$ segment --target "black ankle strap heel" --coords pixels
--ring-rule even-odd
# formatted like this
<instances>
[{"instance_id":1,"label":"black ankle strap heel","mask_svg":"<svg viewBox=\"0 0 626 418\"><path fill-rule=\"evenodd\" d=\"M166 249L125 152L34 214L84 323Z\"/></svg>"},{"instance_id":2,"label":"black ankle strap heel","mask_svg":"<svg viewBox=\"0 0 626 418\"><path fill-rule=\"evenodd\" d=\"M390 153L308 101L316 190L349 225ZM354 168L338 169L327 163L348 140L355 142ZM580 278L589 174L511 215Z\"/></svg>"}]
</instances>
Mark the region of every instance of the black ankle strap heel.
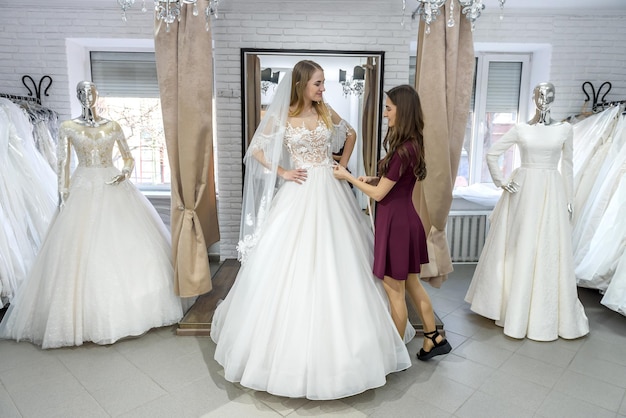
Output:
<instances>
[{"instance_id":1,"label":"black ankle strap heel","mask_svg":"<svg viewBox=\"0 0 626 418\"><path fill-rule=\"evenodd\" d=\"M417 355L417 359L424 361L428 360L433 357L449 353L452 349L452 348L448 341L444 338L438 342L436 340L438 336L440 336L439 332L436 329L435 331L424 333L424 337L431 339L433 343L434 347L430 351L426 351L422 348Z\"/></svg>"}]
</instances>

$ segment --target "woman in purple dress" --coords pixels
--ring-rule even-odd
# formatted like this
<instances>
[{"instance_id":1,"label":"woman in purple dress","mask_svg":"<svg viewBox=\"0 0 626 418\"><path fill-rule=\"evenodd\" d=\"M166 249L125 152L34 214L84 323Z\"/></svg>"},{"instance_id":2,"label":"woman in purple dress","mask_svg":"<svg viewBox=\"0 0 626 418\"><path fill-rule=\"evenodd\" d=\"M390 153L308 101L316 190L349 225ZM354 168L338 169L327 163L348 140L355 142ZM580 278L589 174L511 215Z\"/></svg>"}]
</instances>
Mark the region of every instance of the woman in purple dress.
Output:
<instances>
[{"instance_id":1,"label":"woman in purple dress","mask_svg":"<svg viewBox=\"0 0 626 418\"><path fill-rule=\"evenodd\" d=\"M424 228L412 202L412 193L417 181L425 179L426 171L424 155L422 110L417 92L410 85L401 85L388 91L384 114L388 121L388 130L383 144L388 153L379 163L379 177L363 176L355 179L344 167L337 165L334 172L336 178L347 181L378 202L375 225L374 274L382 280L390 301L392 318L401 336L406 328L408 317L405 292L409 293L424 326L424 338L423 347L417 355L420 360L426 360L451 351L451 345L436 330L434 313L430 299L419 278L421 264L428 263L428 258Z\"/></svg>"}]
</instances>

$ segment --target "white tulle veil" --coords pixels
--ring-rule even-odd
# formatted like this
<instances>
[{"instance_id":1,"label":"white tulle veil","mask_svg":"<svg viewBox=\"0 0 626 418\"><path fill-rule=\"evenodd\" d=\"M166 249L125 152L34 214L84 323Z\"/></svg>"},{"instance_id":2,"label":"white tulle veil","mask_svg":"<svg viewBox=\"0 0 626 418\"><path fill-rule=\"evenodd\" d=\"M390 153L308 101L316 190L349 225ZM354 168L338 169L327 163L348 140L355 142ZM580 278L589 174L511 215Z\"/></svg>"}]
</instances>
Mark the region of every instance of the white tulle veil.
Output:
<instances>
[{"instance_id":1,"label":"white tulle veil","mask_svg":"<svg viewBox=\"0 0 626 418\"><path fill-rule=\"evenodd\" d=\"M283 143L284 136L289 112L292 78L292 72L288 70L276 90L273 100L254 134L244 158L245 169L240 236L237 248L239 261L245 262L250 252L256 245L266 216L270 208L276 191L283 181L277 174L278 165L287 170L291 168L291 162Z\"/></svg>"}]
</instances>

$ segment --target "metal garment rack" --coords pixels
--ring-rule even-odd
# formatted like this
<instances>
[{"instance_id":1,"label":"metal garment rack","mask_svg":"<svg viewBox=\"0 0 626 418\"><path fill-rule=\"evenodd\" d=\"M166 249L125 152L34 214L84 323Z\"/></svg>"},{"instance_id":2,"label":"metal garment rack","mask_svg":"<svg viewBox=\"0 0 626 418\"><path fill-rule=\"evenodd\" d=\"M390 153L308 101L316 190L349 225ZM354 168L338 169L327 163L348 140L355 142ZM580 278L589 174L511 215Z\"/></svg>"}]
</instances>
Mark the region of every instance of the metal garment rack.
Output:
<instances>
[{"instance_id":1,"label":"metal garment rack","mask_svg":"<svg viewBox=\"0 0 626 418\"><path fill-rule=\"evenodd\" d=\"M44 96L49 96L47 93L52 84L52 79L48 74L41 77L37 84L30 75L24 75L22 78L22 82L28 91L28 96L19 95L3 93L0 93L0 97L11 99L11 100L33 102L42 105L41 99L43 93ZM43 83L45 82L49 83L44 88ZM32 85L32 90L28 83L28 82Z\"/></svg>"}]
</instances>

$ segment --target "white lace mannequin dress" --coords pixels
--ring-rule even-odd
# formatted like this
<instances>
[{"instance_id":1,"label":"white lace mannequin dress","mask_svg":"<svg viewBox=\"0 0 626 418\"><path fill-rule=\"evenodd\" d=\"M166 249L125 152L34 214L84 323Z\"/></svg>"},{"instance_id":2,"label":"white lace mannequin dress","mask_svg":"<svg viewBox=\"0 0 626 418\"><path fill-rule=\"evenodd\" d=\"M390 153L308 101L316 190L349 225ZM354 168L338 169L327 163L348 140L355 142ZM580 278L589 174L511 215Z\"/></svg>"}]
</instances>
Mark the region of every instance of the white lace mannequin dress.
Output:
<instances>
[{"instance_id":1,"label":"white lace mannequin dress","mask_svg":"<svg viewBox=\"0 0 626 418\"><path fill-rule=\"evenodd\" d=\"M110 121L97 128L87 127L68 120L62 124L59 133L60 143L59 164L66 164L69 154L63 140L75 147L79 163L72 177L68 197L63 208L54 219L30 274L26 279L0 325L0 338L31 341L45 348L79 345L86 341L106 345L126 336L140 335L151 328L176 323L182 316L181 304L173 289L173 272L169 234L154 208L129 180L116 185L105 184L121 172L112 164L112 151L116 140L124 158L129 154L122 130L116 122ZM61 191L67 181L61 178Z\"/></svg>"},{"instance_id":2,"label":"white lace mannequin dress","mask_svg":"<svg viewBox=\"0 0 626 418\"><path fill-rule=\"evenodd\" d=\"M569 123L553 125L538 125L519 124L506 133L488 152L487 161L495 185L499 187L507 183L498 164L499 156L515 144L519 147L522 165L511 174L511 180L519 184L519 191L515 193L503 192L491 216L491 227L465 300L471 304L471 310L481 315L495 320L497 325L502 326L506 335L515 338L528 338L540 341L549 341L559 338L574 339L589 333L588 321L578 297L574 270L570 224L567 205L573 201L572 178L572 128Z\"/></svg>"},{"instance_id":3,"label":"white lace mannequin dress","mask_svg":"<svg viewBox=\"0 0 626 418\"><path fill-rule=\"evenodd\" d=\"M334 399L352 395L386 384L386 374L408 368L411 364L407 349L397 333L387 307L387 298L381 283L372 273L373 235L346 182L337 181L332 174L331 132L321 121L313 132L303 127L287 126L284 141L294 167L309 170L305 183L285 182L274 198L255 247L247 256L227 297L218 307L213 317L211 336L216 343L215 359L223 366L226 379L250 388L282 396L315 399Z\"/></svg>"}]
</instances>

